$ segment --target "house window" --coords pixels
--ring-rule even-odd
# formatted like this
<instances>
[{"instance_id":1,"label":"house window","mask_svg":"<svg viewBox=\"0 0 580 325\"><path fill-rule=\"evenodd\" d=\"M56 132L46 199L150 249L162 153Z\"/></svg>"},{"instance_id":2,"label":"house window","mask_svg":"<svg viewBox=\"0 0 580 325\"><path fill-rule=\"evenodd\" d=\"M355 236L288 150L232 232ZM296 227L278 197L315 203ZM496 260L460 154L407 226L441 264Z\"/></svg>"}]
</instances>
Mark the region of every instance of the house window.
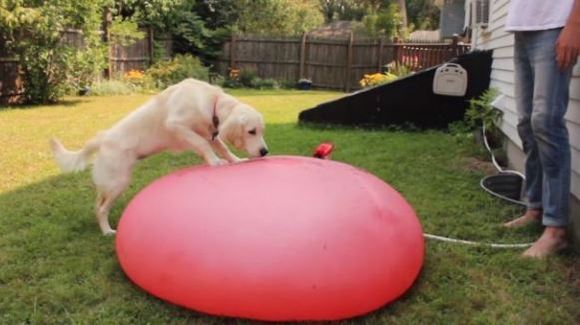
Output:
<instances>
[{"instance_id":1,"label":"house window","mask_svg":"<svg viewBox=\"0 0 580 325\"><path fill-rule=\"evenodd\" d=\"M489 0L475 0L475 5L474 12L475 22L476 26L478 26L482 28L487 28L487 27L489 23L490 9L490 5Z\"/></svg>"}]
</instances>

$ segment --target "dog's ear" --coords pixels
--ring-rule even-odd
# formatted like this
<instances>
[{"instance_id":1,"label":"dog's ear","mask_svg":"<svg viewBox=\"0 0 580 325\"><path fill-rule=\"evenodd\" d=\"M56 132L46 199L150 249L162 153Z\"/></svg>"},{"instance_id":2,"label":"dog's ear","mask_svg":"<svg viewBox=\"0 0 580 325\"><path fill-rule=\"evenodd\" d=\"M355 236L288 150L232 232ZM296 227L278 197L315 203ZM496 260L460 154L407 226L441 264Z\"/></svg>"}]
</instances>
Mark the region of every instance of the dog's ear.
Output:
<instances>
[{"instance_id":1,"label":"dog's ear","mask_svg":"<svg viewBox=\"0 0 580 325\"><path fill-rule=\"evenodd\" d=\"M220 137L236 147L236 148L241 149L243 146L243 141L245 126L247 119L245 115L241 114L236 114L236 116L231 116L220 126L219 131Z\"/></svg>"},{"instance_id":2,"label":"dog's ear","mask_svg":"<svg viewBox=\"0 0 580 325\"><path fill-rule=\"evenodd\" d=\"M214 104L215 109L219 111L224 111L224 110L228 111L233 107L236 105L237 101L231 96L225 93L221 92L216 94Z\"/></svg>"}]
</instances>

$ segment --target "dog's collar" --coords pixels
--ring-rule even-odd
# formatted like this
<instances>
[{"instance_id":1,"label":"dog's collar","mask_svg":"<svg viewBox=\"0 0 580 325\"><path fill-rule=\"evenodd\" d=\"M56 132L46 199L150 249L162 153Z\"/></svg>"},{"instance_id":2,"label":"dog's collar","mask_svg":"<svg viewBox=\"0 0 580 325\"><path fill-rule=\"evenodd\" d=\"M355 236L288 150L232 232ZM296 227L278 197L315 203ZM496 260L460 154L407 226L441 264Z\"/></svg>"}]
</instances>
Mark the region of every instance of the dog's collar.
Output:
<instances>
[{"instance_id":1,"label":"dog's collar","mask_svg":"<svg viewBox=\"0 0 580 325\"><path fill-rule=\"evenodd\" d=\"M212 114L212 121L214 129L213 133L212 134L212 141L216 139L216 138L219 134L219 128L218 130L219 124L219 119L217 115L217 99L216 102L214 104Z\"/></svg>"}]
</instances>

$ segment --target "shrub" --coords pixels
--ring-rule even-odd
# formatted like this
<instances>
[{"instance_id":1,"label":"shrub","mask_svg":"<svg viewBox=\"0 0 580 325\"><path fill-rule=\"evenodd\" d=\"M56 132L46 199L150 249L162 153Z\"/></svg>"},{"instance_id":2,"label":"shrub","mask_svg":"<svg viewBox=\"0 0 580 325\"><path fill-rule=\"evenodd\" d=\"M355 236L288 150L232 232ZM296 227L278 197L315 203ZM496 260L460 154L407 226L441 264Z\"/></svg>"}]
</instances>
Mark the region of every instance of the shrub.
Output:
<instances>
[{"instance_id":1,"label":"shrub","mask_svg":"<svg viewBox=\"0 0 580 325\"><path fill-rule=\"evenodd\" d=\"M280 84L277 80L269 78L261 79L263 78L258 77L256 72L251 70L246 70L232 69L230 72L229 77L223 81L222 86L228 88L241 88L264 89L280 89Z\"/></svg>"},{"instance_id":2,"label":"shrub","mask_svg":"<svg viewBox=\"0 0 580 325\"><path fill-rule=\"evenodd\" d=\"M363 78L359 81L359 84L363 87L370 87L388 83L399 78L394 74L390 73L385 73L365 74Z\"/></svg>"},{"instance_id":3,"label":"shrub","mask_svg":"<svg viewBox=\"0 0 580 325\"><path fill-rule=\"evenodd\" d=\"M492 146L496 145L501 142L501 132L497 125L502 116L502 112L491 105L492 101L497 97L498 91L492 88L488 88L479 98L472 98L469 102L469 106L465 113L463 120L454 122L449 125L449 131L455 138L459 142L464 142L475 138L479 142L481 142L481 129L484 123L486 130L486 134Z\"/></svg>"},{"instance_id":4,"label":"shrub","mask_svg":"<svg viewBox=\"0 0 580 325\"><path fill-rule=\"evenodd\" d=\"M251 70L242 70L239 74L238 78L237 78L242 86L248 88L254 88L254 85L257 84L257 79L259 79L256 72Z\"/></svg>"},{"instance_id":5,"label":"shrub","mask_svg":"<svg viewBox=\"0 0 580 325\"><path fill-rule=\"evenodd\" d=\"M269 78L264 79L258 78L256 78L252 83L251 88L260 89L278 89L280 88L280 84L275 79Z\"/></svg>"},{"instance_id":6,"label":"shrub","mask_svg":"<svg viewBox=\"0 0 580 325\"><path fill-rule=\"evenodd\" d=\"M55 102L69 90L86 86L90 80L103 65L105 56L101 46L98 31L102 16L102 5L101 1L71 0L64 0L57 3L47 1L36 2L8 1L0 2L0 27L2 40L7 45L7 49L18 58L23 80L24 102L34 104ZM66 32L67 28L80 29L83 35L82 46L71 45L62 34Z\"/></svg>"},{"instance_id":7,"label":"shrub","mask_svg":"<svg viewBox=\"0 0 580 325\"><path fill-rule=\"evenodd\" d=\"M224 87L226 80L223 76L217 74L213 74L215 75L210 76L210 83L217 86Z\"/></svg>"},{"instance_id":8,"label":"shrub","mask_svg":"<svg viewBox=\"0 0 580 325\"><path fill-rule=\"evenodd\" d=\"M133 69L129 71L123 75L123 81L132 85L139 88L147 88L147 81L145 75L142 71Z\"/></svg>"},{"instance_id":9,"label":"shrub","mask_svg":"<svg viewBox=\"0 0 580 325\"><path fill-rule=\"evenodd\" d=\"M25 103L34 104L40 104L53 103L66 93L67 88L65 83L66 75L65 69L61 68L65 65L65 56L63 54L66 49L61 49L57 52L48 49L43 45L38 45L30 44L18 54L21 65L24 89L24 99Z\"/></svg>"},{"instance_id":10,"label":"shrub","mask_svg":"<svg viewBox=\"0 0 580 325\"><path fill-rule=\"evenodd\" d=\"M280 88L287 89L294 89L297 87L297 83L293 81L289 80L283 80L279 82L279 84Z\"/></svg>"},{"instance_id":11,"label":"shrub","mask_svg":"<svg viewBox=\"0 0 580 325\"><path fill-rule=\"evenodd\" d=\"M407 76L414 73L413 72L412 69L406 65L402 64L396 64L391 68L389 70L390 73L395 75L400 78Z\"/></svg>"},{"instance_id":12,"label":"shrub","mask_svg":"<svg viewBox=\"0 0 580 325\"><path fill-rule=\"evenodd\" d=\"M20 55L24 88L26 103L36 104L57 102L59 98L66 94L75 94L81 89L90 85L101 72L105 64L104 54L101 48L97 47L84 49L78 49L68 46L57 46L58 50L48 49L42 45L27 45Z\"/></svg>"},{"instance_id":13,"label":"shrub","mask_svg":"<svg viewBox=\"0 0 580 325\"><path fill-rule=\"evenodd\" d=\"M209 73L209 69L203 66L199 59L190 55L177 55L171 60L161 61L156 63L148 69L145 73L146 78L148 78L154 88L162 89L188 78L193 78L206 81L208 80Z\"/></svg>"},{"instance_id":14,"label":"shrub","mask_svg":"<svg viewBox=\"0 0 580 325\"><path fill-rule=\"evenodd\" d=\"M453 136L458 143L472 142L474 138L474 130L470 128L464 120L456 121L452 122L448 125L448 129L449 133Z\"/></svg>"},{"instance_id":15,"label":"shrub","mask_svg":"<svg viewBox=\"0 0 580 325\"><path fill-rule=\"evenodd\" d=\"M238 80L234 79L228 78L224 80L222 84L222 87L229 88L242 88L242 86L241 84Z\"/></svg>"},{"instance_id":16,"label":"shrub","mask_svg":"<svg viewBox=\"0 0 580 325\"><path fill-rule=\"evenodd\" d=\"M106 49L103 45L81 50L73 50L67 57L66 66L66 85L68 92L76 93L80 89L90 86L101 73L106 66Z\"/></svg>"},{"instance_id":17,"label":"shrub","mask_svg":"<svg viewBox=\"0 0 580 325\"><path fill-rule=\"evenodd\" d=\"M469 102L469 107L466 111L465 116L465 121L470 129L474 130L485 125L488 131L493 132L498 132L497 124L502 116L502 112L491 105L492 101L497 97L498 91L493 88L489 88L478 98L472 98Z\"/></svg>"},{"instance_id":18,"label":"shrub","mask_svg":"<svg viewBox=\"0 0 580 325\"><path fill-rule=\"evenodd\" d=\"M104 81L93 84L91 90L91 94L97 96L123 95L133 94L138 89L134 86L128 83L118 80L107 80L109 81Z\"/></svg>"}]
</instances>

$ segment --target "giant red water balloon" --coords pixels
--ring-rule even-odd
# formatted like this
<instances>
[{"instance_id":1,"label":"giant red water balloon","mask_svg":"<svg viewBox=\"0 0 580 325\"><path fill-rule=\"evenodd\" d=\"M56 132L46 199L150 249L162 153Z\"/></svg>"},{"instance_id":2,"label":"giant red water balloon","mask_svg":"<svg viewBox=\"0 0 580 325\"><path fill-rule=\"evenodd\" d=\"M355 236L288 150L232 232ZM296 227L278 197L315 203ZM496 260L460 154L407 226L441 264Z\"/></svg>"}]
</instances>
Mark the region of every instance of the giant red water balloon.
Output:
<instances>
[{"instance_id":1,"label":"giant red water balloon","mask_svg":"<svg viewBox=\"0 0 580 325\"><path fill-rule=\"evenodd\" d=\"M339 162L301 157L277 156L235 165L216 167L201 166L180 170L157 180L145 188L131 201L120 220L116 242L118 258L123 269L133 282L151 294L175 304L208 314L273 321L296 320L336 320L368 313L395 300L408 290L418 275L423 261L424 245L421 227L413 210L398 192L371 174Z\"/></svg>"}]
</instances>

